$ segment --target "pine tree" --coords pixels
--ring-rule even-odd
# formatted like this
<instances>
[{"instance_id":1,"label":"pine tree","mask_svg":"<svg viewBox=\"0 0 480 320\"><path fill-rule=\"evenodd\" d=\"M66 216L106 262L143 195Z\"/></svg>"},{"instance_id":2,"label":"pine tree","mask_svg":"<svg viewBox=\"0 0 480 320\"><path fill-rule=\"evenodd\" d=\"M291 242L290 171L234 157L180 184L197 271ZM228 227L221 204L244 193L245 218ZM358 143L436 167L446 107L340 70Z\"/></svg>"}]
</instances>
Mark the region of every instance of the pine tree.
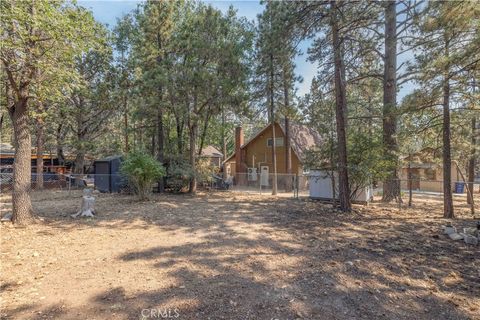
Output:
<instances>
[{"instance_id":1,"label":"pine tree","mask_svg":"<svg viewBox=\"0 0 480 320\"><path fill-rule=\"evenodd\" d=\"M293 59L298 52L295 46L296 38L295 29L290 26L290 5L285 2L267 2L264 11L258 18L258 27L256 43L256 59L255 78L254 83L255 89L254 96L256 99L256 107L260 110L266 112L269 124L274 128L280 114L283 114L287 118L295 113L293 105L294 85L295 81L299 79L294 73L294 68ZM277 192L277 162L275 130L272 129L272 193L274 196Z\"/></svg>"},{"instance_id":2,"label":"pine tree","mask_svg":"<svg viewBox=\"0 0 480 320\"><path fill-rule=\"evenodd\" d=\"M480 51L480 46L478 34L478 7L472 2L429 2L422 19L417 23L422 37L418 40L419 52L416 57L420 83L422 87L419 93L427 98L422 108L433 108L438 105L442 105L442 142L444 213L445 218L454 218L451 173L452 168L451 135L451 109L458 93L465 91L461 79L468 75L470 70L474 70L479 67L480 59L474 53Z\"/></svg>"}]
</instances>

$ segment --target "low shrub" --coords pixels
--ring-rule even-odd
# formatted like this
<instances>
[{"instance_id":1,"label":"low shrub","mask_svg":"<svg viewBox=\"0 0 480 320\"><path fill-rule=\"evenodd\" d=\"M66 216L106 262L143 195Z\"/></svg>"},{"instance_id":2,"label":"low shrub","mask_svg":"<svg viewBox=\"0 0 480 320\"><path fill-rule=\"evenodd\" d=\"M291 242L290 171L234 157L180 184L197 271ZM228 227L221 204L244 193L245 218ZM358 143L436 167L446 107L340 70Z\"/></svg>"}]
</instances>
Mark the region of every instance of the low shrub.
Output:
<instances>
[{"instance_id":1,"label":"low shrub","mask_svg":"<svg viewBox=\"0 0 480 320\"><path fill-rule=\"evenodd\" d=\"M142 200L146 200L151 192L153 183L165 175L165 168L150 155L139 152L133 152L127 155L121 166L121 172L127 177L129 182L133 188L134 193Z\"/></svg>"}]
</instances>

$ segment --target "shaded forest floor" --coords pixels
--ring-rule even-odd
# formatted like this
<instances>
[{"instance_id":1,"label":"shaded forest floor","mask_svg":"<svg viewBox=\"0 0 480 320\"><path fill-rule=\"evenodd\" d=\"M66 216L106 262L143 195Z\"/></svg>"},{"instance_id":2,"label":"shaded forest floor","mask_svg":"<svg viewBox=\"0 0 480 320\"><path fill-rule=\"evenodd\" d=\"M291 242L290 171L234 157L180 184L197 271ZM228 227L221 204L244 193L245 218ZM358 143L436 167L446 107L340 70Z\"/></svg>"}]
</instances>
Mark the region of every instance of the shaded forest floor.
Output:
<instances>
[{"instance_id":1,"label":"shaded forest floor","mask_svg":"<svg viewBox=\"0 0 480 320\"><path fill-rule=\"evenodd\" d=\"M1 224L1 319L147 319L151 318L208 319L480 319L480 246L467 246L461 241L453 241L441 234L442 199L425 196L416 200L414 208L400 210L394 205L375 203L367 207L357 206L352 214L338 214L329 205L309 201L229 192L201 193L196 197L185 195L155 195L149 202L136 202L131 196L99 194L97 201L98 216L93 219L74 219L69 216L79 208L81 192L47 191L33 194L35 208L42 222L26 228L13 228L9 222ZM457 228L475 225L462 198L457 198L455 207L459 218L453 221ZM1 195L2 209L7 210L8 196Z\"/></svg>"}]
</instances>

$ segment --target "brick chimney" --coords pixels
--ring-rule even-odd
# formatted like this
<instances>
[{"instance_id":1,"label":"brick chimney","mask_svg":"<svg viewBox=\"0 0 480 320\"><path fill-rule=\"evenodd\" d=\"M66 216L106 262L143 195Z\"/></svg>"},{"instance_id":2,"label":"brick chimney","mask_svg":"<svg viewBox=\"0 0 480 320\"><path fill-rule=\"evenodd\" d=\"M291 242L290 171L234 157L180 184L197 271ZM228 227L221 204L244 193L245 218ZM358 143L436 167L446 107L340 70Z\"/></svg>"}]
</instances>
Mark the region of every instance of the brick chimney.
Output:
<instances>
[{"instance_id":1,"label":"brick chimney","mask_svg":"<svg viewBox=\"0 0 480 320\"><path fill-rule=\"evenodd\" d=\"M239 173L243 172L243 166L241 165L243 161L242 156L241 147L244 143L244 137L243 128L241 127L236 127L235 130L235 173Z\"/></svg>"}]
</instances>

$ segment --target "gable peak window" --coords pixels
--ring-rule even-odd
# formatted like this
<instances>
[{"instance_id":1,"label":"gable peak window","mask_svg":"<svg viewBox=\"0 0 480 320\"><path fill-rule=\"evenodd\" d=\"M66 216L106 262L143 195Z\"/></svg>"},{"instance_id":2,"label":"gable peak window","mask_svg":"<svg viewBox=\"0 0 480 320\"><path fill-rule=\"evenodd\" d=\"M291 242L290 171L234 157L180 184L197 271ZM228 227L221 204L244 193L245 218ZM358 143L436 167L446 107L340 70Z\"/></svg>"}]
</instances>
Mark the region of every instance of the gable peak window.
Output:
<instances>
[{"instance_id":1,"label":"gable peak window","mask_svg":"<svg viewBox=\"0 0 480 320\"><path fill-rule=\"evenodd\" d=\"M283 147L284 145L284 139L283 137L279 137L275 139L275 146L278 147ZM267 141L267 145L268 147L272 147L272 142L273 142L272 138L268 138Z\"/></svg>"}]
</instances>

